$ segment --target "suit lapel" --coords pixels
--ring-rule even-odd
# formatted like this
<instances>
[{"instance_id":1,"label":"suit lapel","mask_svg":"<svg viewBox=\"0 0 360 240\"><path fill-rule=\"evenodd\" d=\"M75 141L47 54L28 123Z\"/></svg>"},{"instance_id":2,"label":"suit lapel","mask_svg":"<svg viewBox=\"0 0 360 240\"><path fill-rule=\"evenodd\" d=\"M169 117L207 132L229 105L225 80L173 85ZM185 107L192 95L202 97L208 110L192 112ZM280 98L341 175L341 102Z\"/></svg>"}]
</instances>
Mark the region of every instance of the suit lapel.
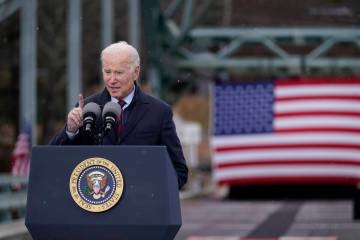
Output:
<instances>
[{"instance_id":1,"label":"suit lapel","mask_svg":"<svg viewBox=\"0 0 360 240\"><path fill-rule=\"evenodd\" d=\"M127 118L127 123L123 131L119 136L118 140L118 144L121 144L131 132L137 124L145 115L149 109L149 105L145 95L143 94L138 86L136 86L136 91L133 104L134 104L128 119Z\"/></svg>"}]
</instances>

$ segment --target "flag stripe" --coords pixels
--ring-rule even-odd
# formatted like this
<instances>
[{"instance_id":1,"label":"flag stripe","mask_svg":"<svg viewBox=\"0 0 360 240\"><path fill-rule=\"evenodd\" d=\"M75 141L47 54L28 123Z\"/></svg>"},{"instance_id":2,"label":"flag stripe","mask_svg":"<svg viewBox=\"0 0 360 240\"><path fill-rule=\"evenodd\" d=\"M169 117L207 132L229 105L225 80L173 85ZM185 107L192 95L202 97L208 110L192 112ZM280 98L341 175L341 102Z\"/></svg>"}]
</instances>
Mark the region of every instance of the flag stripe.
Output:
<instances>
[{"instance_id":1,"label":"flag stripe","mask_svg":"<svg viewBox=\"0 0 360 240\"><path fill-rule=\"evenodd\" d=\"M298 149L305 148L303 149L314 148L330 148L335 149L333 148L342 149L346 148L349 149L355 149L360 150L360 144L348 144L326 143L321 143L319 144L310 143L306 144L282 144L272 145L240 146L227 146L216 148L215 149L216 152L240 151L256 150L277 149L281 149L294 148Z\"/></svg>"},{"instance_id":2,"label":"flag stripe","mask_svg":"<svg viewBox=\"0 0 360 240\"><path fill-rule=\"evenodd\" d=\"M280 82L277 82L277 86L275 89L275 99L300 97L301 98L307 97L312 96L310 97L319 96L339 96L337 97L346 96L359 96L359 92L357 90L360 86L360 84L354 85L340 85L342 86L336 85L315 85L305 86L297 85L299 86L294 85L290 86L282 86L278 84Z\"/></svg>"},{"instance_id":3,"label":"flag stripe","mask_svg":"<svg viewBox=\"0 0 360 240\"><path fill-rule=\"evenodd\" d=\"M339 126L339 122L340 122L342 127L345 128L360 128L360 122L358 117L340 116L322 116L310 117L307 116L303 117L299 117L281 118L274 121L274 125L275 129L292 128L303 127L301 128L308 127L335 127Z\"/></svg>"},{"instance_id":4,"label":"flag stripe","mask_svg":"<svg viewBox=\"0 0 360 240\"><path fill-rule=\"evenodd\" d=\"M30 150L31 146L30 137L30 129L29 124L25 123L21 130L16 142L15 147L12 153L12 170L11 168L12 175L17 176L28 176L29 172L30 164L31 153Z\"/></svg>"},{"instance_id":5,"label":"flag stripe","mask_svg":"<svg viewBox=\"0 0 360 240\"><path fill-rule=\"evenodd\" d=\"M360 168L355 168L352 166L343 166L335 165L333 166L321 164L316 165L314 164L307 165L299 165L296 167L287 165L265 166L247 166L228 168L224 169L215 173L215 179L220 178L229 178L241 176L242 177L258 177L262 176L266 177L279 176L329 176L337 177L344 176L356 178L360 178Z\"/></svg>"},{"instance_id":6,"label":"flag stripe","mask_svg":"<svg viewBox=\"0 0 360 240\"><path fill-rule=\"evenodd\" d=\"M273 130L277 133L298 133L302 132L303 133L308 132L312 133L325 132L331 133L329 132L335 132L354 133L360 133L360 128L350 128L352 129L347 128L335 127L331 128L317 127L308 128L310 127L305 128L301 128L299 127L295 129L281 129Z\"/></svg>"},{"instance_id":7,"label":"flag stripe","mask_svg":"<svg viewBox=\"0 0 360 240\"><path fill-rule=\"evenodd\" d=\"M344 149L322 148L324 149L314 148L301 149L295 148L289 148L287 149L275 149L265 150L243 151L232 151L215 155L213 159L214 163L222 163L240 161L256 161L260 160L265 161L269 160L294 159L302 160L317 159L328 159L329 161L337 159L343 159L360 160L360 150L348 149Z\"/></svg>"},{"instance_id":8,"label":"flag stripe","mask_svg":"<svg viewBox=\"0 0 360 240\"><path fill-rule=\"evenodd\" d=\"M297 117L310 116L317 116L315 117L322 116L345 116L356 117L360 117L360 112L343 112L337 111L339 112L331 111L297 111L299 112L294 112L278 113L274 114L274 117L277 118Z\"/></svg>"},{"instance_id":9,"label":"flag stripe","mask_svg":"<svg viewBox=\"0 0 360 240\"><path fill-rule=\"evenodd\" d=\"M311 100L303 100L301 101L292 101L288 102L276 101L275 104L274 109L276 113L289 113L301 111L301 112L308 111L322 111L343 112L356 112L356 113L360 112L360 106L359 102L355 101L343 101L323 100L319 101Z\"/></svg>"},{"instance_id":10,"label":"flag stripe","mask_svg":"<svg viewBox=\"0 0 360 240\"><path fill-rule=\"evenodd\" d=\"M359 178L353 177L346 177L340 176L342 177L326 176L291 176L281 177L277 176L267 177L261 176L263 177L246 177L246 178L238 176L239 177L234 177L230 179L218 179L217 182L220 185L241 185L264 184L342 184L353 185L359 183Z\"/></svg>"},{"instance_id":11,"label":"flag stripe","mask_svg":"<svg viewBox=\"0 0 360 240\"><path fill-rule=\"evenodd\" d=\"M216 165L217 168L230 168L244 166L256 166L277 165L307 165L312 164L317 165L322 164L327 165L325 164L332 165L338 165L342 166L346 165L350 165L358 167L360 166L360 159L357 161L353 161L345 159L338 159L334 160L324 159L311 160L307 161L294 159L278 160L272 160L270 159L266 161L251 161L235 162L219 164Z\"/></svg>"},{"instance_id":12,"label":"flag stripe","mask_svg":"<svg viewBox=\"0 0 360 240\"><path fill-rule=\"evenodd\" d=\"M340 86L347 85L359 85L360 83L360 78L327 78L329 77L321 79L322 78L311 78L291 79L280 79L277 83L278 86L300 86L304 85L308 86L325 85L327 86L332 85L342 85Z\"/></svg>"},{"instance_id":13,"label":"flag stripe","mask_svg":"<svg viewBox=\"0 0 360 240\"><path fill-rule=\"evenodd\" d=\"M309 100L345 100L360 101L360 96L355 96L333 95L320 95L315 96L306 96L288 97L274 98L274 101L280 102L281 101L290 101Z\"/></svg>"},{"instance_id":14,"label":"flag stripe","mask_svg":"<svg viewBox=\"0 0 360 240\"><path fill-rule=\"evenodd\" d=\"M217 148L225 146L238 146L269 145L273 144L273 145L289 143L295 143L293 144L302 143L311 143L318 144L326 142L327 143L337 143L348 144L355 143L360 144L360 135L356 133L339 131L340 132L331 132L326 129L326 132L322 132L314 134L311 132L290 133L274 134L252 134L240 136L241 135L225 136L218 136L215 138L213 138L211 143L214 148Z\"/></svg>"}]
</instances>

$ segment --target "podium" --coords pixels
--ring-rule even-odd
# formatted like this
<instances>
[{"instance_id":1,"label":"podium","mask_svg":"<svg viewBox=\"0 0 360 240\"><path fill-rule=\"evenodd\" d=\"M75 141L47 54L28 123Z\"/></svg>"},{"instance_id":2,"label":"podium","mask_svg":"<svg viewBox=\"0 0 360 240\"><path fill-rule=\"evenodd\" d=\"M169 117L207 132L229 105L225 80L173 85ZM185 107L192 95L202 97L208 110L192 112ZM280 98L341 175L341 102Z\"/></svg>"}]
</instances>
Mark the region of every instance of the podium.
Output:
<instances>
[{"instance_id":1,"label":"podium","mask_svg":"<svg viewBox=\"0 0 360 240\"><path fill-rule=\"evenodd\" d=\"M150 240L170 239L174 238L181 226L181 216L177 178L165 146L33 146L28 191L27 208L25 224L34 240L86 240L90 239L113 240L152 239ZM88 164L84 164L84 160L95 159L105 159L113 164L121 171L122 181L118 187L122 187L121 196L116 204L104 211L92 212L86 209L87 204L97 207L107 205L105 195L112 192L111 188L120 182L115 178L117 183L109 183L105 190L100 191L100 184L87 185L88 192L82 195L88 194L86 199L79 202L75 201L80 196L72 192L85 188L86 182L85 175L95 175L100 173L95 169L91 172L87 170ZM76 183L74 176L85 178ZM95 165L90 167L94 168L99 161L92 161ZM91 201L90 198L97 196L97 200ZM73 183L79 188L70 188ZM110 203L114 203L113 199L108 199ZM81 171L88 171L82 174ZM100 201L100 205L95 201ZM80 207L84 203L84 208Z\"/></svg>"}]
</instances>

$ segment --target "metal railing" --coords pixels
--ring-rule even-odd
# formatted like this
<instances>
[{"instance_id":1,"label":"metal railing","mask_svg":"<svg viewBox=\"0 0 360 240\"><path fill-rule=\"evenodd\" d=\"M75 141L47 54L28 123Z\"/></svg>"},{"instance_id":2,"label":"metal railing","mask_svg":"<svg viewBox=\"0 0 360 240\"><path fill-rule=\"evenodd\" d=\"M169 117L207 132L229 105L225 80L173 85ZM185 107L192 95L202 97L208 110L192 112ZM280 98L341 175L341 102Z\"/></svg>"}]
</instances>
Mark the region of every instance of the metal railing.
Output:
<instances>
[{"instance_id":1,"label":"metal railing","mask_svg":"<svg viewBox=\"0 0 360 240\"><path fill-rule=\"evenodd\" d=\"M25 215L25 211L27 195L27 187L28 181L27 177L23 177L13 176L9 174L0 174L0 223L12 221L16 219L23 218Z\"/></svg>"}]
</instances>

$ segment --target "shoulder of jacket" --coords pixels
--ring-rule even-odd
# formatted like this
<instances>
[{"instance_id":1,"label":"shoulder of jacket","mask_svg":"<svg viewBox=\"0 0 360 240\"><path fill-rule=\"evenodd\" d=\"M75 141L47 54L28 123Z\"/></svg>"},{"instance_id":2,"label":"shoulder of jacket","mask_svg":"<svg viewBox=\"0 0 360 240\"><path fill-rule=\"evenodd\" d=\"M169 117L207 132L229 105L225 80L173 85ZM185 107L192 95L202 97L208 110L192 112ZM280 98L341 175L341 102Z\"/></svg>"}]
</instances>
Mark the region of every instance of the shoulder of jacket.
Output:
<instances>
[{"instance_id":1,"label":"shoulder of jacket","mask_svg":"<svg viewBox=\"0 0 360 240\"><path fill-rule=\"evenodd\" d=\"M148 94L143 93L143 96L144 98L148 103L161 108L171 109L171 107L168 103L163 100L156 97L152 96Z\"/></svg>"},{"instance_id":2,"label":"shoulder of jacket","mask_svg":"<svg viewBox=\"0 0 360 240\"><path fill-rule=\"evenodd\" d=\"M104 105L108 100L104 98L107 98L106 94L103 90L102 92L99 92L89 96L85 98L84 103L85 101L85 104L92 102L96 103L100 105Z\"/></svg>"}]
</instances>

